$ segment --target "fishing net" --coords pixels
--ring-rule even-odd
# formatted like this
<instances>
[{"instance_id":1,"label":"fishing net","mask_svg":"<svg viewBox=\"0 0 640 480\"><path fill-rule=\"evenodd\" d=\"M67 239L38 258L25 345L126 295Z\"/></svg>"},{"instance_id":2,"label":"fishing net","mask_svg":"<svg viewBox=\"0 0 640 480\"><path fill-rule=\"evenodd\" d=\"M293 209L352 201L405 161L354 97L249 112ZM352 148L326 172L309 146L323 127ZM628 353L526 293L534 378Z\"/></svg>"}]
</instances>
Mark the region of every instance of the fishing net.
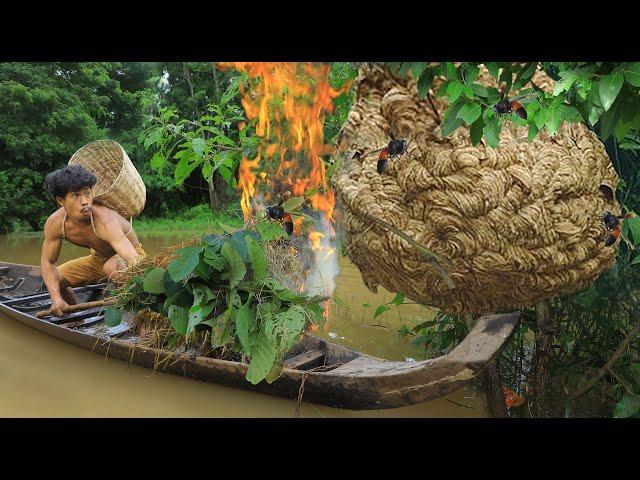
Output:
<instances>
[{"instance_id":1,"label":"fishing net","mask_svg":"<svg viewBox=\"0 0 640 480\"><path fill-rule=\"evenodd\" d=\"M508 121L504 124L497 149L482 142L473 148L468 129L462 126L446 138L440 132L447 101L435 98L419 100L414 79L399 79L377 65L362 66L356 81L357 98L340 133L338 149L341 165L332 181L343 210L344 240L348 256L360 270L366 287L375 292L378 285L449 313L483 313L531 306L543 299L580 291L615 263L615 247L604 247L605 231L600 219L604 210L621 213L614 196L618 179L601 141L583 124L563 124L554 138L543 131L529 144L526 129ZM378 154L364 155L389 143L389 134L412 141L407 154L389 161L382 175L376 170ZM449 258L450 284L415 246L375 220L391 225L431 251ZM549 91L554 82L539 71L532 80L542 89ZM495 82L484 69L478 81L496 87Z\"/></svg>"}]
</instances>

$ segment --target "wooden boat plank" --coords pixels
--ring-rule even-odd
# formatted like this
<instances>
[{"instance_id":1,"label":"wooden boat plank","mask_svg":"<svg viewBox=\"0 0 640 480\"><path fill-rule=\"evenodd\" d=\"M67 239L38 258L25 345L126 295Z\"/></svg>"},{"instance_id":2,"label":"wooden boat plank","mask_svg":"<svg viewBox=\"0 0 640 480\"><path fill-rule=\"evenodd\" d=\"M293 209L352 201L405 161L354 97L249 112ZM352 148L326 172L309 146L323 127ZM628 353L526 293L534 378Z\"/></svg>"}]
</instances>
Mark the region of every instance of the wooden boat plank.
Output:
<instances>
[{"instance_id":1,"label":"wooden boat plank","mask_svg":"<svg viewBox=\"0 0 640 480\"><path fill-rule=\"evenodd\" d=\"M47 299L51 298L48 292L44 292L10 299L10 300L0 302L2 304L6 306L12 306L37 300ZM100 289L104 288L105 284L95 284L97 285L92 285L74 288L73 290L75 294L77 294Z\"/></svg>"},{"instance_id":2,"label":"wooden boat plank","mask_svg":"<svg viewBox=\"0 0 640 480\"><path fill-rule=\"evenodd\" d=\"M303 370L322 365L326 352L320 349L312 349L287 360L283 363L285 367L293 369Z\"/></svg>"},{"instance_id":3,"label":"wooden boat plank","mask_svg":"<svg viewBox=\"0 0 640 480\"><path fill-rule=\"evenodd\" d=\"M60 324L87 318L94 315L104 311L106 307L94 307L89 309L71 313L62 317L58 317L50 316L43 317L43 320L47 321L54 324Z\"/></svg>"},{"instance_id":4,"label":"wooden boat plank","mask_svg":"<svg viewBox=\"0 0 640 480\"><path fill-rule=\"evenodd\" d=\"M86 327L94 325L104 320L104 315L94 316L90 317L80 320L72 322L67 323L63 323L62 326L69 328Z\"/></svg>"}]
</instances>

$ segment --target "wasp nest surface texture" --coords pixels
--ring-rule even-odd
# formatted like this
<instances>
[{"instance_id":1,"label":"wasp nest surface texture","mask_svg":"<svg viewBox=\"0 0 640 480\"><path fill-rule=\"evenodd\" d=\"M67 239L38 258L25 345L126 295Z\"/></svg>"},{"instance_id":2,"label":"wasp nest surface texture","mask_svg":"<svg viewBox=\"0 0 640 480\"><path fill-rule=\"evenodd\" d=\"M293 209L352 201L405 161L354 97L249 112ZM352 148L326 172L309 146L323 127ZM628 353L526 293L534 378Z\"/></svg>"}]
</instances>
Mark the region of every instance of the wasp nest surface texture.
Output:
<instances>
[{"instance_id":1,"label":"wasp nest surface texture","mask_svg":"<svg viewBox=\"0 0 640 480\"><path fill-rule=\"evenodd\" d=\"M342 208L346 250L353 263L358 267L368 288L375 292L377 285L448 313L483 313L532 306L540 300L580 291L615 263L615 247L604 247L605 232L600 219L604 210L621 213L613 195L618 181L603 145L585 125L565 123L554 137L542 132L529 144L526 129L507 121L502 130L499 146L493 149L482 142L476 147L471 146L468 129L461 127L445 139L440 133L440 122L447 103L436 98L419 100L414 80L398 79L379 66L361 67L357 81L357 99L340 134L338 149L342 164L332 181ZM451 289L430 262L410 243L369 219L373 216L390 224L434 252L448 257L454 264L448 270L454 285ZM386 145L390 139L388 132L411 141L407 154L389 161L383 175L376 172L378 154L363 154ZM545 89L554 83L540 72L533 79ZM480 77L490 84L486 72Z\"/></svg>"}]
</instances>

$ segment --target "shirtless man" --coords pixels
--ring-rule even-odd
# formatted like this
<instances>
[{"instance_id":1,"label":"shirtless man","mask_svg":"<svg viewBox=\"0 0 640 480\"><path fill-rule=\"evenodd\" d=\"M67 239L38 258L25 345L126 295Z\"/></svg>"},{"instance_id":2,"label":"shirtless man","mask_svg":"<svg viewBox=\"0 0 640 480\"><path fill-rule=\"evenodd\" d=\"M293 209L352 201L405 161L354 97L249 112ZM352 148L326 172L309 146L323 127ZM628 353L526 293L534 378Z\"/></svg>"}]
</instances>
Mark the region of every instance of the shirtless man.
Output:
<instances>
[{"instance_id":1,"label":"shirtless man","mask_svg":"<svg viewBox=\"0 0 640 480\"><path fill-rule=\"evenodd\" d=\"M96 178L90 171L79 165L72 165L50 173L45 180L46 187L59 207L46 221L44 229L44 239L41 255L41 274L52 300L51 311L59 317L64 315L63 310L77 301L71 287L99 283L127 266L133 264L146 255L130 223L118 213L104 206L93 204L92 189L96 182ZM74 244L92 249L90 255L69 261L56 268L63 238Z\"/></svg>"}]
</instances>

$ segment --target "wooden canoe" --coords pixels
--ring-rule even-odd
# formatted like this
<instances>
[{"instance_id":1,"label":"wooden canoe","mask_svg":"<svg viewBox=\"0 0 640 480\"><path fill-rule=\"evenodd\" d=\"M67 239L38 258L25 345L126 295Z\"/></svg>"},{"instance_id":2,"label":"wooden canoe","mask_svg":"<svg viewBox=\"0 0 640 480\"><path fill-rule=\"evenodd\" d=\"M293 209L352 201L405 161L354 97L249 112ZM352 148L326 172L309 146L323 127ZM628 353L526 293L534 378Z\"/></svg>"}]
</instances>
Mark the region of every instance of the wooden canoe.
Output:
<instances>
[{"instance_id":1,"label":"wooden canoe","mask_svg":"<svg viewBox=\"0 0 640 480\"><path fill-rule=\"evenodd\" d=\"M271 384L264 382L253 385L245 379L248 364L172 352L136 345L139 338L126 319L116 327L110 328L103 324L104 311L99 307L68 314L60 318L49 316L39 319L35 317L36 311L47 309L51 302L40 275L40 267L0 262L0 312L33 328L80 347L127 362L169 373L289 398L297 399L304 380L304 400L340 408L355 409L377 409L401 407L431 400L453 392L474 378L500 351L512 334L519 320L519 312L483 316L463 341L447 355L427 360L411 362L389 361L354 351L308 334L287 355L282 376ZM105 284L80 287L74 289L80 303L102 299Z\"/></svg>"}]
</instances>

